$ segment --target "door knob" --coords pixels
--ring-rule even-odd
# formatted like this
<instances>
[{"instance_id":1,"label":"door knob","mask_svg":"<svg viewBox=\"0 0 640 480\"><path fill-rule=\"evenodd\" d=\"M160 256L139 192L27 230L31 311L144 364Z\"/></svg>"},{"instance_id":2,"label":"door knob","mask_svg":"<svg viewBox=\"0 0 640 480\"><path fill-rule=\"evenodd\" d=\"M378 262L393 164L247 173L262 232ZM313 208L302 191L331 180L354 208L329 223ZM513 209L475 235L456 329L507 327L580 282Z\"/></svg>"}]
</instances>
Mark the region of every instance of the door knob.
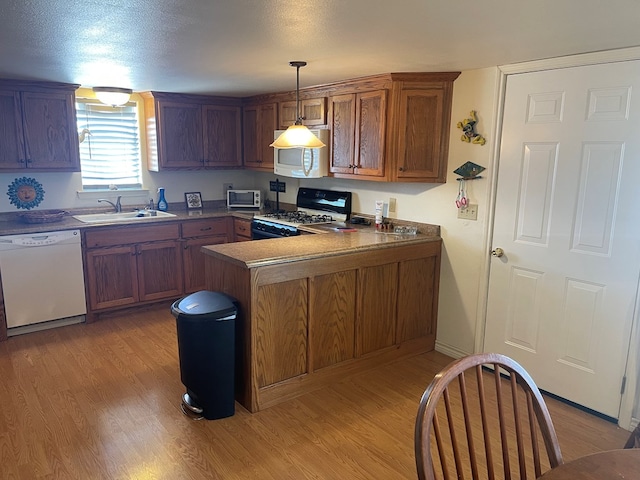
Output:
<instances>
[{"instance_id":1,"label":"door knob","mask_svg":"<svg viewBox=\"0 0 640 480\"><path fill-rule=\"evenodd\" d=\"M503 256L504 255L504 251L503 249L498 247L498 248L495 249L491 251L491 255L498 258Z\"/></svg>"}]
</instances>

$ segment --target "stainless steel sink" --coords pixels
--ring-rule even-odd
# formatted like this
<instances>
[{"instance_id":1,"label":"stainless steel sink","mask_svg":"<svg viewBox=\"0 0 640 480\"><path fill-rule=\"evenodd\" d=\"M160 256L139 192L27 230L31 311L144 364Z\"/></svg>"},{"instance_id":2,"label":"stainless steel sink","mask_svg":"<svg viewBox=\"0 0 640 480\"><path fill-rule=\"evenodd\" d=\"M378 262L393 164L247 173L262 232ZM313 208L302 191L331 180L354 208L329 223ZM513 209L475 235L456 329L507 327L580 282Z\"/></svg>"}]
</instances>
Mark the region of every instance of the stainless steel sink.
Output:
<instances>
[{"instance_id":1,"label":"stainless steel sink","mask_svg":"<svg viewBox=\"0 0 640 480\"><path fill-rule=\"evenodd\" d=\"M125 222L133 222L144 221L162 218L174 217L177 215L167 212L157 211L141 210L141 211L110 213L87 214L79 215L74 215L73 218L85 223L102 223Z\"/></svg>"}]
</instances>

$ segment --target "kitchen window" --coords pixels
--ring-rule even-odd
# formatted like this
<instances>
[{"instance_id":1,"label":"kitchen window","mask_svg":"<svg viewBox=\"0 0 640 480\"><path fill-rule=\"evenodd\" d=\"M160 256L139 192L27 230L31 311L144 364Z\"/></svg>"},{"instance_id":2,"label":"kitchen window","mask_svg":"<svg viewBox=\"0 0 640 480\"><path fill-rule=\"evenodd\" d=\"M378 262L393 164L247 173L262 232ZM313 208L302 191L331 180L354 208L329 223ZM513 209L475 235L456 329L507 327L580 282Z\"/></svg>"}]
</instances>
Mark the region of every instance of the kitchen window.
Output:
<instances>
[{"instance_id":1,"label":"kitchen window","mask_svg":"<svg viewBox=\"0 0 640 480\"><path fill-rule=\"evenodd\" d=\"M137 102L131 101L122 106L109 106L90 98L76 98L76 112L78 125L82 183L84 191L120 188L137 189L142 188L141 175L141 160L140 137Z\"/></svg>"}]
</instances>

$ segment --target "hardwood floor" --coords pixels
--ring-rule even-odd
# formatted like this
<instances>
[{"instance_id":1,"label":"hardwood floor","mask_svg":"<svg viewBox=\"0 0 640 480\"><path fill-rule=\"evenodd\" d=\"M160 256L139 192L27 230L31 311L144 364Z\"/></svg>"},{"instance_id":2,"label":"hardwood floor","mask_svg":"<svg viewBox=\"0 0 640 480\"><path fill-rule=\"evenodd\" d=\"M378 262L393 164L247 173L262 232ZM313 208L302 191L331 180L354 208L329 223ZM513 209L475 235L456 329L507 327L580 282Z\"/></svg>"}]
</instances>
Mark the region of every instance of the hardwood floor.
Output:
<instances>
[{"instance_id":1,"label":"hardwood floor","mask_svg":"<svg viewBox=\"0 0 640 480\"><path fill-rule=\"evenodd\" d=\"M251 415L238 404L233 418L195 421L182 414L179 404L184 388L180 381L174 320L166 306L104 319L90 325L81 324L14 337L0 344L0 479L319 479L416 479L413 450L413 428L420 396L434 374L452 359L436 352L420 355L361 374L328 388ZM596 451L622 447L629 433L612 424L554 400L547 399L566 461Z\"/></svg>"}]
</instances>

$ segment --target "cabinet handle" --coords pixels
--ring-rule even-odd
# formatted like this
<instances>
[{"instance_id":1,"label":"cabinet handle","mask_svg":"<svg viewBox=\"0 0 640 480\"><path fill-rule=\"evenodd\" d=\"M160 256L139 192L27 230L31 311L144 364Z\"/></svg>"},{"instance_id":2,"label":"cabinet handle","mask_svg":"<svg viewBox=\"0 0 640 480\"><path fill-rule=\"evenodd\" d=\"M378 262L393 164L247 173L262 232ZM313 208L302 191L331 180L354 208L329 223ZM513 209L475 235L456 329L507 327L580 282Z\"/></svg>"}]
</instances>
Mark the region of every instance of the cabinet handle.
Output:
<instances>
[{"instance_id":1,"label":"cabinet handle","mask_svg":"<svg viewBox=\"0 0 640 480\"><path fill-rule=\"evenodd\" d=\"M401 166L400 168L399 166L399 171L404 172L405 170L405 168Z\"/></svg>"},{"instance_id":2,"label":"cabinet handle","mask_svg":"<svg viewBox=\"0 0 640 480\"><path fill-rule=\"evenodd\" d=\"M203 227L205 228L201 228L200 231L207 231L212 230L212 227Z\"/></svg>"},{"instance_id":3,"label":"cabinet handle","mask_svg":"<svg viewBox=\"0 0 640 480\"><path fill-rule=\"evenodd\" d=\"M26 162L28 164L32 163L32 161L29 157L28 159L27 157Z\"/></svg>"},{"instance_id":4,"label":"cabinet handle","mask_svg":"<svg viewBox=\"0 0 640 480\"><path fill-rule=\"evenodd\" d=\"M19 158L19 163L24 164L26 163L26 160L21 158L20 160Z\"/></svg>"}]
</instances>

